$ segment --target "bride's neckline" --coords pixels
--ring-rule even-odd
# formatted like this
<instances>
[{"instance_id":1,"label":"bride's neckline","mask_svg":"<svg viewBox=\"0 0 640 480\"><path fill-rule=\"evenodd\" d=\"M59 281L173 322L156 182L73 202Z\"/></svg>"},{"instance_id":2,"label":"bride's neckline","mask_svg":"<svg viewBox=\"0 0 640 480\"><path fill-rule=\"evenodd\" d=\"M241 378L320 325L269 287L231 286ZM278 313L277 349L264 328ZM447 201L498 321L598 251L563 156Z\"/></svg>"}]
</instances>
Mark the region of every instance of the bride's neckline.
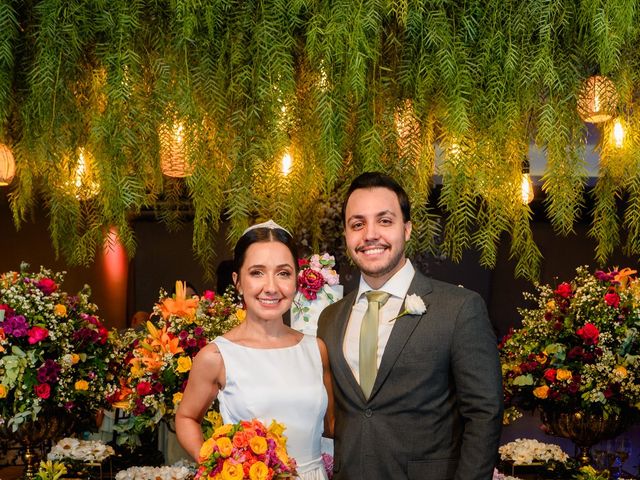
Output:
<instances>
[{"instance_id":1,"label":"bride's neckline","mask_svg":"<svg viewBox=\"0 0 640 480\"><path fill-rule=\"evenodd\" d=\"M231 340L223 336L218 337L226 342L238 347L254 350L261 350L265 351L274 350L281 350L292 349L300 346L304 339L304 334L298 342L292 345L280 347L258 347L248 346Z\"/></svg>"}]
</instances>

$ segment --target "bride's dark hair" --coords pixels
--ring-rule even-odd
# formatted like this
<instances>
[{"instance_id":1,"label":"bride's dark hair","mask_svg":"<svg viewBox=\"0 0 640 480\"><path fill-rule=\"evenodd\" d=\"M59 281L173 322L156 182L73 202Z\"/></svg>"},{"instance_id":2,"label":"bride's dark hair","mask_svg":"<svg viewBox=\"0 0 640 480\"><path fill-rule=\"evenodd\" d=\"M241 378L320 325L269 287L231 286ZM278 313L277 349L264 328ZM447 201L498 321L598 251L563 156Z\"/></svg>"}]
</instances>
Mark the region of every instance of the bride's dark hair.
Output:
<instances>
[{"instance_id":1,"label":"bride's dark hair","mask_svg":"<svg viewBox=\"0 0 640 480\"><path fill-rule=\"evenodd\" d=\"M260 227L249 230L242 235L236 244L234 250L233 271L239 274L241 268L244 262L247 250L252 244L260 242L279 242L284 244L288 248L292 255L295 269L297 274L298 268L298 262L297 249L292 236L286 230L279 228L272 228Z\"/></svg>"}]
</instances>

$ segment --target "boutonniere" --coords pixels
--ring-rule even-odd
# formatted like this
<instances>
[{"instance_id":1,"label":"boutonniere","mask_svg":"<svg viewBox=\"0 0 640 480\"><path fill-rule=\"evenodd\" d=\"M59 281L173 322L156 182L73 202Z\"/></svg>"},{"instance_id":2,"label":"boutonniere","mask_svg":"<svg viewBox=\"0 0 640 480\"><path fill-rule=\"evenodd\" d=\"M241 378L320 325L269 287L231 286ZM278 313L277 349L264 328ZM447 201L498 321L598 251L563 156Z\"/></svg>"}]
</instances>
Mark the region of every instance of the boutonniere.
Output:
<instances>
[{"instance_id":1,"label":"boutonniere","mask_svg":"<svg viewBox=\"0 0 640 480\"><path fill-rule=\"evenodd\" d=\"M421 297L416 294L411 294L406 296L404 304L405 304L405 309L397 316L391 319L389 322L393 321L405 315L423 315L426 311L426 306L424 302Z\"/></svg>"}]
</instances>

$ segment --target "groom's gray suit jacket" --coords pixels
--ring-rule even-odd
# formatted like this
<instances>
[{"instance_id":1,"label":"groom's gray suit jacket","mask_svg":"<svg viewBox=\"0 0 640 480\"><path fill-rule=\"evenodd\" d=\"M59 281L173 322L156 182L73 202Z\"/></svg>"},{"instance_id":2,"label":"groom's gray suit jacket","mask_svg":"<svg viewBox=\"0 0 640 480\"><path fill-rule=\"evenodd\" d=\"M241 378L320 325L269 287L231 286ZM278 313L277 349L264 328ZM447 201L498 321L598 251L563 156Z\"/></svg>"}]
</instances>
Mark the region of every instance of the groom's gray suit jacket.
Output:
<instances>
[{"instance_id":1,"label":"groom's gray suit jacket","mask_svg":"<svg viewBox=\"0 0 640 480\"><path fill-rule=\"evenodd\" d=\"M385 349L371 396L366 400L344 357L343 344L346 327L358 291L352 292L340 301L327 307L320 316L318 334L327 345L332 370L336 408L334 476L335 480L491 480L501 431L502 409L501 373L495 337L483 301L479 295L471 291L428 278L416 271L408 293L420 295L427 308L423 315L405 315L397 319Z\"/></svg>"}]
</instances>

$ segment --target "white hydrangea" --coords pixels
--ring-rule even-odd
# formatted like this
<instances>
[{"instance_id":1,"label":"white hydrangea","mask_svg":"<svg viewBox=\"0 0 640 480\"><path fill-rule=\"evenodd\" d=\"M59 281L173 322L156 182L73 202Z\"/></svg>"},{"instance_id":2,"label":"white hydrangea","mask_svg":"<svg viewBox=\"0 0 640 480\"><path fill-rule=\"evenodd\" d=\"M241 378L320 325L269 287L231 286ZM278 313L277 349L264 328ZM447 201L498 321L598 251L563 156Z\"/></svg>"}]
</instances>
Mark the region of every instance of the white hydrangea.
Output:
<instances>
[{"instance_id":1,"label":"white hydrangea","mask_svg":"<svg viewBox=\"0 0 640 480\"><path fill-rule=\"evenodd\" d=\"M564 462L568 459L568 455L557 445L553 444L547 444L534 439L516 439L516 440L500 447L499 452L503 461L510 461L518 465L526 465L538 462L546 462L553 461Z\"/></svg>"}]
</instances>

